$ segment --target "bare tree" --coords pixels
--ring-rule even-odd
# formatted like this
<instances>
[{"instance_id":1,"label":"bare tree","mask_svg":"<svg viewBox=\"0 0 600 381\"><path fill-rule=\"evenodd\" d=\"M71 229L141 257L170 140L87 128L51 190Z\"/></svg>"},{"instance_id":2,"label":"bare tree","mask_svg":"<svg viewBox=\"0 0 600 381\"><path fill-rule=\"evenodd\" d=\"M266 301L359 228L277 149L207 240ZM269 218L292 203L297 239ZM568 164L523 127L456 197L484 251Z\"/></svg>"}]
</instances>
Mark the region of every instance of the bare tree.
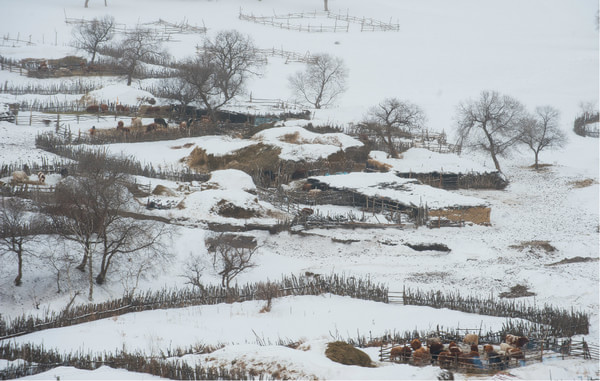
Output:
<instances>
[{"instance_id":1,"label":"bare tree","mask_svg":"<svg viewBox=\"0 0 600 381\"><path fill-rule=\"evenodd\" d=\"M159 58L166 53L162 52L161 42L152 31L138 26L133 31L129 32L125 38L121 41L117 48L120 55L120 62L125 70L128 86L132 84L132 79L142 62Z\"/></svg>"},{"instance_id":2,"label":"bare tree","mask_svg":"<svg viewBox=\"0 0 600 381\"><path fill-rule=\"evenodd\" d=\"M193 102L198 99L199 95L197 88L180 76L162 79L159 85L160 92L154 95L161 97L178 101L180 105L178 116L181 120L185 114L186 107Z\"/></svg>"},{"instance_id":3,"label":"bare tree","mask_svg":"<svg viewBox=\"0 0 600 381\"><path fill-rule=\"evenodd\" d=\"M254 244L248 245L240 241L234 236L221 234L217 239L211 241L207 241L209 250L213 255L213 266L221 277L223 287L229 288L231 280L235 278L240 273L248 269L256 266L252 260L252 257L255 253L258 247Z\"/></svg>"},{"instance_id":4,"label":"bare tree","mask_svg":"<svg viewBox=\"0 0 600 381\"><path fill-rule=\"evenodd\" d=\"M82 23L78 25L72 30L73 40L72 45L78 49L84 50L91 55L90 66L94 63L96 55L103 45L110 41L114 37L115 19L111 16L106 16L100 19L95 18L90 22Z\"/></svg>"},{"instance_id":5,"label":"bare tree","mask_svg":"<svg viewBox=\"0 0 600 381\"><path fill-rule=\"evenodd\" d=\"M365 119L360 127L363 129L373 133L387 145L390 155L395 158L399 157L393 140L399 137L410 137L413 131L421 129L425 119L425 115L420 107L409 102L400 100L396 98L387 98L374 107L370 108Z\"/></svg>"},{"instance_id":6,"label":"bare tree","mask_svg":"<svg viewBox=\"0 0 600 381\"><path fill-rule=\"evenodd\" d=\"M247 80L251 77L257 75L262 63L258 58L254 44L251 38L234 30L220 31L213 40L205 40L202 53L193 59L189 59L179 66L179 77L194 87L197 95L197 100L202 103L213 120L215 119L215 112L228 103L235 97L244 93Z\"/></svg>"},{"instance_id":7,"label":"bare tree","mask_svg":"<svg viewBox=\"0 0 600 381\"><path fill-rule=\"evenodd\" d=\"M305 70L296 73L288 78L290 88L299 101L306 102L318 109L332 104L336 98L346 90L346 80L348 75L348 71L342 59L334 57L328 54L318 54L313 57L313 61L308 63Z\"/></svg>"},{"instance_id":8,"label":"bare tree","mask_svg":"<svg viewBox=\"0 0 600 381\"><path fill-rule=\"evenodd\" d=\"M566 134L558 127L559 114L558 110L550 106L545 106L541 107L537 107L534 115L525 119L522 125L522 132L519 140L533 151L535 158L535 170L539 169L538 162L539 153L545 148L554 146L559 147L563 146L566 142Z\"/></svg>"},{"instance_id":9,"label":"bare tree","mask_svg":"<svg viewBox=\"0 0 600 381\"><path fill-rule=\"evenodd\" d=\"M0 211L0 253L12 253L16 256L17 264L17 275L14 281L15 286L20 286L22 282L23 257L29 252L26 247L28 243L32 242L36 239L36 235L42 232L43 221L28 211L26 204L23 200L12 198L7 199L3 198Z\"/></svg>"},{"instance_id":10,"label":"bare tree","mask_svg":"<svg viewBox=\"0 0 600 381\"><path fill-rule=\"evenodd\" d=\"M203 286L201 280L202 275L205 269L205 267L201 264L201 260L198 256L190 255L190 256L185 266L185 273L181 276L187 280L186 284L202 289Z\"/></svg>"},{"instance_id":11,"label":"bare tree","mask_svg":"<svg viewBox=\"0 0 600 381\"><path fill-rule=\"evenodd\" d=\"M103 284L111 265L116 258L137 255L141 253L153 253L158 257L163 256L166 252L162 239L167 237L169 230L166 226L152 221L139 220L128 214L131 205L132 197L127 188L128 178L121 170L102 155L81 159L77 170L80 176L67 178L56 187L56 202L48 209L58 232L63 238L77 242L83 249L82 261L77 268L82 271L88 270L89 292L88 298L92 300L94 278L92 262L95 254L100 257L99 270L95 278L97 284Z\"/></svg>"},{"instance_id":12,"label":"bare tree","mask_svg":"<svg viewBox=\"0 0 600 381\"><path fill-rule=\"evenodd\" d=\"M497 157L507 154L509 150L515 146L519 139L522 131L521 127L526 115L524 106L517 100L507 95L502 95L495 91L483 91L478 100L472 100L459 104L457 113L458 129L461 144L466 147L470 146L484 151L490 154L496 169L500 172L502 171Z\"/></svg>"}]
</instances>

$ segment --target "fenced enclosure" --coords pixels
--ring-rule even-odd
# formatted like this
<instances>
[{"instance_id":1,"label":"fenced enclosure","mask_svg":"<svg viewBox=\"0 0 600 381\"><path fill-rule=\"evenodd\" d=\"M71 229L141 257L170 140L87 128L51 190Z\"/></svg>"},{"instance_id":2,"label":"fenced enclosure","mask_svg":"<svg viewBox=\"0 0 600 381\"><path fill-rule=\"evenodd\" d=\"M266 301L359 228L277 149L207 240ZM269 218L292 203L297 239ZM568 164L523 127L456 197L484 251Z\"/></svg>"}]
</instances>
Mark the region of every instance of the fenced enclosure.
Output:
<instances>
[{"instance_id":1,"label":"fenced enclosure","mask_svg":"<svg viewBox=\"0 0 600 381\"><path fill-rule=\"evenodd\" d=\"M294 13L279 15L275 14L272 16L256 16L252 14L244 14L240 7L239 19L251 22L294 31L324 33L349 32L351 24L360 25L360 32L393 31L400 31L399 23L386 22L370 18L352 16L347 13L343 14L330 12L318 12ZM306 24L299 23L298 20L308 20ZM319 19L325 20L325 23L316 21Z\"/></svg>"},{"instance_id":2,"label":"fenced enclosure","mask_svg":"<svg viewBox=\"0 0 600 381\"><path fill-rule=\"evenodd\" d=\"M226 288L218 286L204 285L190 289L164 289L153 292L149 291L144 294L125 295L121 298L101 303L80 305L59 312L47 311L40 315L25 315L12 319L0 319L0 340L11 338L46 329L70 326L132 312L171 308L181 308L191 306L239 302L251 300L265 300L272 298L294 295L320 295L326 293L366 300L381 302L387 302L387 287L367 279L349 277L342 275L333 274L328 276L285 276L279 281L264 283L256 283Z\"/></svg>"},{"instance_id":3,"label":"fenced enclosure","mask_svg":"<svg viewBox=\"0 0 600 381\"><path fill-rule=\"evenodd\" d=\"M464 312L504 317L525 319L532 323L511 323L507 330L513 332L541 332L546 331L547 335L555 337L568 337L578 334L589 334L589 315L583 312L557 308L546 304L541 308L520 302L495 299L491 296L486 299L475 296L463 296L459 293L442 293L438 291L425 292L417 289L403 288L403 302L407 305L414 305L427 306L435 308L447 308Z\"/></svg>"}]
</instances>

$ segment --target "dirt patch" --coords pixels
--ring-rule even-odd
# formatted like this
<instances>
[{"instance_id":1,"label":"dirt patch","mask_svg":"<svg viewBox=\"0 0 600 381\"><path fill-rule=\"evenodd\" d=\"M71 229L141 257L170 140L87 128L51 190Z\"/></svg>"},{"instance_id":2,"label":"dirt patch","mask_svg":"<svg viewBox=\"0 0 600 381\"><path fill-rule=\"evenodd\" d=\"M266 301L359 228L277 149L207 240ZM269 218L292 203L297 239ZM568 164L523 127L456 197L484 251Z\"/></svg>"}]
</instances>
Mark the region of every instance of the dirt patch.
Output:
<instances>
[{"instance_id":1,"label":"dirt patch","mask_svg":"<svg viewBox=\"0 0 600 381\"><path fill-rule=\"evenodd\" d=\"M582 179L584 180L580 180L572 181L568 183L571 187L576 188L583 188L588 187L592 185L597 182L593 179Z\"/></svg>"},{"instance_id":2,"label":"dirt patch","mask_svg":"<svg viewBox=\"0 0 600 381\"><path fill-rule=\"evenodd\" d=\"M499 297L504 298L515 298L531 296L535 296L536 294L537 293L530 292L528 288L528 286L518 284L510 288L510 291L506 292L499 293Z\"/></svg>"},{"instance_id":3,"label":"dirt patch","mask_svg":"<svg viewBox=\"0 0 600 381\"><path fill-rule=\"evenodd\" d=\"M430 219L438 218L438 217L447 219L454 222L466 221L481 225L490 225L490 220L491 208L485 207L469 207L471 208L430 210L429 215Z\"/></svg>"},{"instance_id":4,"label":"dirt patch","mask_svg":"<svg viewBox=\"0 0 600 381\"><path fill-rule=\"evenodd\" d=\"M306 143L306 141L300 138L300 136L299 132L296 132L292 133L286 134L280 137L279 140L287 143L294 144L301 144Z\"/></svg>"},{"instance_id":5,"label":"dirt patch","mask_svg":"<svg viewBox=\"0 0 600 381\"><path fill-rule=\"evenodd\" d=\"M452 250L449 248L444 244L437 243L425 244L415 244L405 243L405 246L407 246L416 251L432 251L449 252Z\"/></svg>"},{"instance_id":6,"label":"dirt patch","mask_svg":"<svg viewBox=\"0 0 600 381\"><path fill-rule=\"evenodd\" d=\"M595 262L599 260L598 258L576 256L571 258L566 258L560 261L548 264L545 266L555 266L564 264L577 263L591 262Z\"/></svg>"},{"instance_id":7,"label":"dirt patch","mask_svg":"<svg viewBox=\"0 0 600 381\"><path fill-rule=\"evenodd\" d=\"M237 206L226 200L223 199L219 201L213 211L224 217L230 218L245 219L256 217L260 217L260 213L257 211L252 209L248 209Z\"/></svg>"},{"instance_id":8,"label":"dirt patch","mask_svg":"<svg viewBox=\"0 0 600 381\"><path fill-rule=\"evenodd\" d=\"M338 341L336 342L329 343L325 352L326 357L333 361L346 365L356 365L364 367L373 367L370 357L364 352L345 342Z\"/></svg>"},{"instance_id":9,"label":"dirt patch","mask_svg":"<svg viewBox=\"0 0 600 381\"><path fill-rule=\"evenodd\" d=\"M509 247L513 249L517 249L523 251L527 250L532 253L536 251L543 251L547 253L554 253L557 249L547 241L533 240L535 241L528 241L522 242L517 245L510 245Z\"/></svg>"},{"instance_id":10,"label":"dirt patch","mask_svg":"<svg viewBox=\"0 0 600 381\"><path fill-rule=\"evenodd\" d=\"M360 242L360 240L352 239L340 239L333 237L332 236L331 241L337 243L349 244L353 243Z\"/></svg>"}]
</instances>

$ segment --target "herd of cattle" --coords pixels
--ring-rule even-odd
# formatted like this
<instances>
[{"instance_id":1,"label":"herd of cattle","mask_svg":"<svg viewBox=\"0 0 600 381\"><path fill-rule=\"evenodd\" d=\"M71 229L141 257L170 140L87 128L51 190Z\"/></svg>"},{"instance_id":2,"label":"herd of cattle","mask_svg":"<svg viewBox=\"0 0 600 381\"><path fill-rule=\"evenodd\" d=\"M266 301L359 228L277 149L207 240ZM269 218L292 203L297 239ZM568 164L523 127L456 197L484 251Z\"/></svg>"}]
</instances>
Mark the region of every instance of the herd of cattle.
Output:
<instances>
[{"instance_id":1,"label":"herd of cattle","mask_svg":"<svg viewBox=\"0 0 600 381\"><path fill-rule=\"evenodd\" d=\"M461 345L453 341L446 346L440 338L428 338L424 347L419 339L414 339L407 345L392 347L389 358L393 361L411 362L415 365L423 365L436 364L443 368L456 367L468 367L481 369L485 368L501 370L507 367L511 359L515 359L515 361L524 360L525 356L522 347L530 341L525 336L506 335L504 342L497 348L490 344L483 345L480 352L479 337L475 334L466 334Z\"/></svg>"}]
</instances>

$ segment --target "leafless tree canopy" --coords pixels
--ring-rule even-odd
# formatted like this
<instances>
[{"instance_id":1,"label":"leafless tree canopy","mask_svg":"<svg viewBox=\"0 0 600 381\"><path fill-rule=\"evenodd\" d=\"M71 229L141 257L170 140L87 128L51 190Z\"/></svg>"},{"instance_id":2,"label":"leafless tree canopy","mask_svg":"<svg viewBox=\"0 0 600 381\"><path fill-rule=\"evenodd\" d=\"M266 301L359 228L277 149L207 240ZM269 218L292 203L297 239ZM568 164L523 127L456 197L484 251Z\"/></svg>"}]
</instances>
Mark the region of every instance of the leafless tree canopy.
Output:
<instances>
[{"instance_id":1,"label":"leafless tree canopy","mask_svg":"<svg viewBox=\"0 0 600 381\"><path fill-rule=\"evenodd\" d=\"M421 129L425 119L425 115L420 107L407 101L403 101L396 98L388 98L383 100L380 104L374 107L370 108L365 119L361 125L361 129L373 133L387 145L390 155L395 158L399 157L395 146L394 139L400 137L410 137L412 132Z\"/></svg>"},{"instance_id":2,"label":"leafless tree canopy","mask_svg":"<svg viewBox=\"0 0 600 381\"><path fill-rule=\"evenodd\" d=\"M336 98L346 90L346 80L348 75L348 71L342 59L334 57L328 54L320 54L314 56L314 61L307 64L306 69L302 72L298 72L289 78L289 85L293 93L299 101L306 102L318 109L325 107L333 103Z\"/></svg>"},{"instance_id":3,"label":"leafless tree canopy","mask_svg":"<svg viewBox=\"0 0 600 381\"><path fill-rule=\"evenodd\" d=\"M93 64L97 53L101 47L114 37L114 31L115 21L112 16L106 16L100 19L94 19L89 23L83 23L76 26L72 31L73 39L73 46L86 52L91 54L90 64Z\"/></svg>"},{"instance_id":4,"label":"leafless tree canopy","mask_svg":"<svg viewBox=\"0 0 600 381\"><path fill-rule=\"evenodd\" d=\"M162 50L161 41L157 39L155 35L150 29L146 29L139 26L129 33L119 44L118 49L120 56L120 61L125 70L127 77L127 86L131 85L132 79L136 70L143 61L147 61L155 58L159 58L165 54Z\"/></svg>"},{"instance_id":5,"label":"leafless tree canopy","mask_svg":"<svg viewBox=\"0 0 600 381\"><path fill-rule=\"evenodd\" d=\"M190 94L195 93L196 100L200 102L214 120L214 112L231 101L235 97L246 91L244 87L248 79L252 76L257 75L262 63L258 59L255 46L251 38L233 30L219 32L213 40L207 39L204 44L202 53L193 59L189 59L179 66L179 76L185 82L191 85Z\"/></svg>"},{"instance_id":6,"label":"leafless tree canopy","mask_svg":"<svg viewBox=\"0 0 600 381\"><path fill-rule=\"evenodd\" d=\"M256 266L251 259L258 248L253 244L247 245L234 236L222 234L214 240L207 240L208 251L213 254L213 265L222 279L222 286L228 288L232 279L245 270Z\"/></svg>"},{"instance_id":7,"label":"leafless tree canopy","mask_svg":"<svg viewBox=\"0 0 600 381\"><path fill-rule=\"evenodd\" d=\"M43 220L30 213L25 202L25 201L15 198L3 198L0 207L0 254L6 254L11 253L15 255L17 260L17 275L14 281L16 286L20 286L22 282L23 257L28 253L27 244L35 239L37 234L42 234L44 225Z\"/></svg>"},{"instance_id":8,"label":"leafless tree canopy","mask_svg":"<svg viewBox=\"0 0 600 381\"><path fill-rule=\"evenodd\" d=\"M167 250L162 241L170 231L165 225L153 221L137 220L134 215L128 214L132 197L127 188L128 177L121 173L120 169L110 165L100 156L95 159L83 160L78 165L79 176L66 178L56 187L56 200L48 209L57 233L65 239L76 241L82 248L83 254L78 270L85 271L87 266L89 285L89 298L92 299L94 278L92 262L94 257L99 256L100 266L95 278L97 284L104 283L112 263L118 258L146 253L158 259L166 256Z\"/></svg>"},{"instance_id":9,"label":"leafless tree canopy","mask_svg":"<svg viewBox=\"0 0 600 381\"><path fill-rule=\"evenodd\" d=\"M526 112L524 106L516 99L506 95L502 95L495 91L483 91L478 100L472 100L459 104L457 113L458 131L461 143L465 148L472 147L489 152L497 170L501 171L498 157L506 154L519 140Z\"/></svg>"},{"instance_id":10,"label":"leafless tree canopy","mask_svg":"<svg viewBox=\"0 0 600 381\"><path fill-rule=\"evenodd\" d=\"M520 141L526 145L530 149L534 152L535 160L535 169L538 169L538 157L540 152L545 148L554 146L559 147L563 146L566 142L566 134L558 127L559 111L550 106L544 106L542 107L537 107L534 115L530 116L524 120L520 137Z\"/></svg>"}]
</instances>

